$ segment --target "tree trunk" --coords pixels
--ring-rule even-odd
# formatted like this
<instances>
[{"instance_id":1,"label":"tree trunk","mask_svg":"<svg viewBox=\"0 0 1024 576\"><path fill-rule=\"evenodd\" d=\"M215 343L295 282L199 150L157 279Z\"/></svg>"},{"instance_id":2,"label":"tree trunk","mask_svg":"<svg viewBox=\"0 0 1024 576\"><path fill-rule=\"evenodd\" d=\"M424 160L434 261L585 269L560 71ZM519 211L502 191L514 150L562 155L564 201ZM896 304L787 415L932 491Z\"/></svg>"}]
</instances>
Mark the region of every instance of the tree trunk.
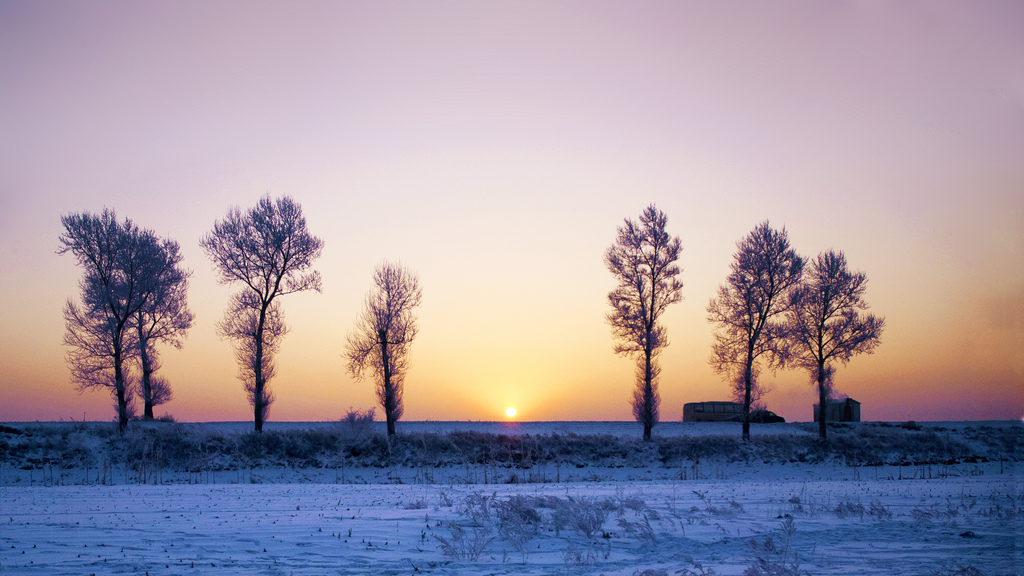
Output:
<instances>
[{"instance_id":1,"label":"tree trunk","mask_svg":"<svg viewBox=\"0 0 1024 576\"><path fill-rule=\"evenodd\" d=\"M824 363L820 361L818 372L819 411L819 435L821 439L826 439L827 429L826 423L827 413L826 405L827 399L827 392L825 386L825 376Z\"/></svg>"},{"instance_id":2,"label":"tree trunk","mask_svg":"<svg viewBox=\"0 0 1024 576\"><path fill-rule=\"evenodd\" d=\"M150 359L147 350L148 346L148 340L145 335L141 313L138 318L138 329L139 337L140 357L142 368L142 377L141 379L144 408L143 420L154 420L152 398L151 378L152 370Z\"/></svg>"},{"instance_id":3,"label":"tree trunk","mask_svg":"<svg viewBox=\"0 0 1024 576\"><path fill-rule=\"evenodd\" d=\"M128 415L126 391L122 365L123 361L120 346L116 346L114 354L115 389L117 401L118 419L118 428L120 434L124 434L127 428L129 416Z\"/></svg>"},{"instance_id":4,"label":"tree trunk","mask_svg":"<svg viewBox=\"0 0 1024 576\"><path fill-rule=\"evenodd\" d=\"M253 405L254 409L254 431L261 434L263 430L264 416L263 387L262 377L257 375L254 385L254 401Z\"/></svg>"},{"instance_id":5,"label":"tree trunk","mask_svg":"<svg viewBox=\"0 0 1024 576\"><path fill-rule=\"evenodd\" d=\"M262 433L263 425L263 403L261 399L262 393L262 384L257 383L255 387L255 392L256 400L254 403L254 430L258 433Z\"/></svg>"},{"instance_id":6,"label":"tree trunk","mask_svg":"<svg viewBox=\"0 0 1024 576\"><path fill-rule=\"evenodd\" d=\"M644 416L644 428L643 441L648 442L652 441L651 433L654 423L653 373L652 361L653 351L651 339L655 324L655 305L657 290L657 284L654 267L651 266L651 292L648 310L646 317L645 363Z\"/></svg>"},{"instance_id":7,"label":"tree trunk","mask_svg":"<svg viewBox=\"0 0 1024 576\"><path fill-rule=\"evenodd\" d=\"M650 338L649 336L645 349L645 380L643 392L643 409L641 418L643 426L643 441L652 441L651 433L655 422L654 413L653 373L652 364L652 360L653 352L650 345Z\"/></svg>"},{"instance_id":8,"label":"tree trunk","mask_svg":"<svg viewBox=\"0 0 1024 576\"><path fill-rule=\"evenodd\" d=\"M118 387L116 392L118 405L118 425L119 433L124 434L127 429L129 417L128 417L126 393L123 387Z\"/></svg>"},{"instance_id":9,"label":"tree trunk","mask_svg":"<svg viewBox=\"0 0 1024 576\"><path fill-rule=\"evenodd\" d=\"M378 335L379 343L381 347L381 359L383 367L383 384L384 408L387 425L387 434L389 437L395 435L395 424L396 400L394 391L391 380L392 375L391 372L387 335L386 331L381 331Z\"/></svg>"},{"instance_id":10,"label":"tree trunk","mask_svg":"<svg viewBox=\"0 0 1024 576\"><path fill-rule=\"evenodd\" d=\"M743 415L742 438L743 442L749 442L750 438L750 412L752 388L752 361L748 360L745 369L744 380L745 378Z\"/></svg>"},{"instance_id":11,"label":"tree trunk","mask_svg":"<svg viewBox=\"0 0 1024 576\"><path fill-rule=\"evenodd\" d=\"M644 428L643 441L652 441L652 429L656 422L654 411L654 395L652 382L649 380L645 385L644 394L644 409L645 411L643 421Z\"/></svg>"},{"instance_id":12,"label":"tree trunk","mask_svg":"<svg viewBox=\"0 0 1024 576\"><path fill-rule=\"evenodd\" d=\"M265 407L264 396L264 383L262 370L263 348L263 336L266 313L266 309L270 303L266 303L261 307L260 314L255 337L256 341L256 346L254 364L254 399L253 403L254 411L254 425L256 433L262 433L264 418Z\"/></svg>"}]
</instances>

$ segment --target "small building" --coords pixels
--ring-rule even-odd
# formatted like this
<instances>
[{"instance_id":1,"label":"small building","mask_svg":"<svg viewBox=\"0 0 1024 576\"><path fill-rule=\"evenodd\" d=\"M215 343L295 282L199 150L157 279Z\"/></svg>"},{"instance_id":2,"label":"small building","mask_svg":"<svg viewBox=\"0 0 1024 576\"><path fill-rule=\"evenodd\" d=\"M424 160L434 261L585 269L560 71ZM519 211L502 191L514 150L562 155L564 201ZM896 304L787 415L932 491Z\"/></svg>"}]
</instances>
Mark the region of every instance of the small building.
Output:
<instances>
[{"instance_id":1,"label":"small building","mask_svg":"<svg viewBox=\"0 0 1024 576\"><path fill-rule=\"evenodd\" d=\"M683 413L683 422L697 422L728 421L743 414L743 403L720 401L710 401L708 402L696 402L684 404Z\"/></svg>"},{"instance_id":2,"label":"small building","mask_svg":"<svg viewBox=\"0 0 1024 576\"><path fill-rule=\"evenodd\" d=\"M860 411L861 403L851 398L826 400L825 421L830 422L861 422L861 415ZM813 406L813 414L814 422L819 422L820 405L816 402Z\"/></svg>"}]
</instances>

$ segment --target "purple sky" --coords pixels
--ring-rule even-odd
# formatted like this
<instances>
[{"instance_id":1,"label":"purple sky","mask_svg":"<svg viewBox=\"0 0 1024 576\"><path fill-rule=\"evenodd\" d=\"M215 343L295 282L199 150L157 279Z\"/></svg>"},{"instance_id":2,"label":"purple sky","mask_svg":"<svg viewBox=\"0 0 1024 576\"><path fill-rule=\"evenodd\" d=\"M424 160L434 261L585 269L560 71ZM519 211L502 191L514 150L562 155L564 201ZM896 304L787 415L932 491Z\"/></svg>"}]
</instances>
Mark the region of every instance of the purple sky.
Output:
<instances>
[{"instance_id":1,"label":"purple sky","mask_svg":"<svg viewBox=\"0 0 1024 576\"><path fill-rule=\"evenodd\" d=\"M272 419L321 421L373 403L372 386L347 377L341 354L378 261L399 259L421 275L425 295L406 393L407 419L499 419L510 405L525 419L628 419L633 363L613 355L605 295L614 284L601 259L619 224L653 201L669 215L669 231L681 237L684 298L665 315L671 343L662 356L662 419L678 420L683 402L727 398L727 386L707 366L711 334L704 307L726 275L735 243L762 219L787 228L795 249L808 256L837 248L870 277L867 299L888 324L877 353L856 358L836 375L838 389L863 402L864 419L1008 419L1024 415L1024 3L1012 2L60 2L0 1L0 346L0 420L113 417L108 394L74 392L64 360L62 307L82 275L70 256L56 256L61 214L109 208L180 242L193 278L189 299L198 319L182 351L164 350L164 373L176 392L166 410L183 420L244 420L251 417L228 344L214 334L231 289L218 286L197 241L232 205L250 206L262 195L291 195L304 206L311 231L324 239L324 291L282 300L290 330L281 350ZM770 376L769 407L792 420L809 420L815 396L805 373L786 371Z\"/></svg>"}]
</instances>

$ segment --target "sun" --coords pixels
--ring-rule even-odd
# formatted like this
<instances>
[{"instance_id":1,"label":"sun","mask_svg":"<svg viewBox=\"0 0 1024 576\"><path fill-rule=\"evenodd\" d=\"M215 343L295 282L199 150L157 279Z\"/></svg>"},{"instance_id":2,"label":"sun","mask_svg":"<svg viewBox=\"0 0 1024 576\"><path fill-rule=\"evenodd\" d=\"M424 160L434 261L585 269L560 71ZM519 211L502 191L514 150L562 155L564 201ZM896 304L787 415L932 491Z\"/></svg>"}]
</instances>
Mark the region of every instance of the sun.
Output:
<instances>
[{"instance_id":1,"label":"sun","mask_svg":"<svg viewBox=\"0 0 1024 576\"><path fill-rule=\"evenodd\" d=\"M508 407L505 412L508 417L515 417L515 416L517 412L515 408L513 407Z\"/></svg>"}]
</instances>

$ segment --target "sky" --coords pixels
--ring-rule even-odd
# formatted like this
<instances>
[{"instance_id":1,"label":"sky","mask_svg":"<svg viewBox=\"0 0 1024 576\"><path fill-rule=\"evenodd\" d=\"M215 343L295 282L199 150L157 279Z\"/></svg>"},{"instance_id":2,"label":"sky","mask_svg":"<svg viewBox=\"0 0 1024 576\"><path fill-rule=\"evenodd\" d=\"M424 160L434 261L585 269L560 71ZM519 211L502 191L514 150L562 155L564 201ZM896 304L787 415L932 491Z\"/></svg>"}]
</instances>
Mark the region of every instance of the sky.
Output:
<instances>
[{"instance_id":1,"label":"sky","mask_svg":"<svg viewBox=\"0 0 1024 576\"><path fill-rule=\"evenodd\" d=\"M281 300L289 330L279 354L271 421L322 421L374 405L373 383L348 377L342 355L377 264L399 261L419 274L424 296L404 394L406 420L501 420L510 405L522 420L629 420L634 364L613 354L606 295L616 284L602 261L619 225L653 202L668 215L668 231L681 239L682 298L663 315L670 344L661 354L661 420L680 420L684 402L728 399L728 385L708 365L713 327L706 321L706 305L726 276L737 242L762 220L787 230L793 248L807 257L835 248L869 278L866 300L887 322L880 347L838 369L836 388L861 402L863 420L1016 420L1024 414L1024 8L1019 1L833 2L773 1L460 1L0 1L0 421L113 419L112 397L105 391L76 392L65 361L63 305L77 294L82 271L70 255L58 255L61 215L107 208L180 244L191 278L188 302L197 319L182 349L162 348L163 369L175 398L155 411L185 421L252 419L229 343L214 331L235 288L219 285L198 240L233 206L250 207L262 196L291 196L302 205L310 231L323 239L323 291L288 295ZM815 393L806 372L766 373L768 407L791 421L811 421Z\"/></svg>"}]
</instances>

